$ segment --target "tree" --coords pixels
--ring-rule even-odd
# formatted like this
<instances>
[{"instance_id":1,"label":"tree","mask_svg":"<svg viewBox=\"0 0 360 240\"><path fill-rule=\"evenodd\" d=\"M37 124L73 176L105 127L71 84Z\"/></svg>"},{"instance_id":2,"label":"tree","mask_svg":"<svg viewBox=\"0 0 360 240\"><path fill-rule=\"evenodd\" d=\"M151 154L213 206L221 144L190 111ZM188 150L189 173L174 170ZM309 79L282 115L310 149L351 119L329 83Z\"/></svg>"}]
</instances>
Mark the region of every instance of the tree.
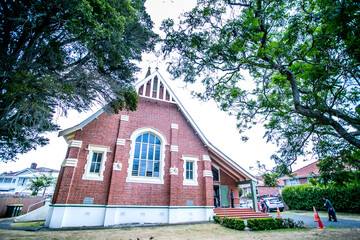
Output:
<instances>
[{"instance_id":1,"label":"tree","mask_svg":"<svg viewBox=\"0 0 360 240\"><path fill-rule=\"evenodd\" d=\"M359 13L360 2L352 0L235 0L199 0L196 7L182 17L179 26L175 26L174 21L169 19L163 22L162 28L166 33L163 49L167 56L173 54L168 70L176 78L183 78L185 82L194 82L200 78L205 87L205 92L195 94L202 99L213 99L218 102L221 109L237 116L240 133L254 125L261 122L266 130L265 136L267 141L276 143L280 149L272 157L278 167L271 171L277 175L284 175L292 172L291 167L298 157L313 154L320 159L340 159L353 158L353 161L359 163L359 158L354 159L360 152L360 64L360 17ZM246 77L247 72L252 79Z\"/></svg>"},{"instance_id":2,"label":"tree","mask_svg":"<svg viewBox=\"0 0 360 240\"><path fill-rule=\"evenodd\" d=\"M241 197L243 193L243 190L241 186L238 186L239 197L240 196Z\"/></svg>"},{"instance_id":3,"label":"tree","mask_svg":"<svg viewBox=\"0 0 360 240\"><path fill-rule=\"evenodd\" d=\"M0 158L4 161L13 160L18 153L25 153L32 149L47 144L48 140L41 134L51 131L60 129L52 120L56 111L66 115L67 109L74 109L80 111L88 110L95 103L105 105L110 112L116 112L120 109L136 110L137 96L132 86L134 79L134 74L138 69L134 63L141 60L141 54L145 51L153 49L157 36L152 31L153 24L144 7L144 0L86 0L82 1L74 0L56 0L52 1L34 0L25 1L21 0L11 1L5 0L0 2L0 148Z\"/></svg>"},{"instance_id":4,"label":"tree","mask_svg":"<svg viewBox=\"0 0 360 240\"><path fill-rule=\"evenodd\" d=\"M53 182L53 178L50 173L50 176L47 176L43 174L40 176L35 176L35 179L29 178L30 182L29 190L31 190L33 195L37 196L40 190L45 188L44 192L43 193L43 197L45 194L46 188L50 186Z\"/></svg>"}]
</instances>

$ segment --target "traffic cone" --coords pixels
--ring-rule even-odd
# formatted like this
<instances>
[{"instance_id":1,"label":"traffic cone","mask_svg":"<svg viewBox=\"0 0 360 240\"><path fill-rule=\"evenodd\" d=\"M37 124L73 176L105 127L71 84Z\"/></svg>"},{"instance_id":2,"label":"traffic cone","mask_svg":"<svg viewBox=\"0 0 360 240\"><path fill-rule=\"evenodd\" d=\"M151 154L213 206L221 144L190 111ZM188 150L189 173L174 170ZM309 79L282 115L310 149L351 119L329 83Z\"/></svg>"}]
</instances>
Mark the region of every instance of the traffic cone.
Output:
<instances>
[{"instance_id":1,"label":"traffic cone","mask_svg":"<svg viewBox=\"0 0 360 240\"><path fill-rule=\"evenodd\" d=\"M321 220L319 215L317 213L318 221L318 226L319 224L318 229L326 229L326 227L324 227Z\"/></svg>"},{"instance_id":2,"label":"traffic cone","mask_svg":"<svg viewBox=\"0 0 360 240\"><path fill-rule=\"evenodd\" d=\"M277 217L281 217L280 218L282 217L280 214L279 208L277 206Z\"/></svg>"},{"instance_id":3,"label":"traffic cone","mask_svg":"<svg viewBox=\"0 0 360 240\"><path fill-rule=\"evenodd\" d=\"M314 206L313 205L314 214L314 218L315 216L314 222L318 222L319 220L318 212L316 210Z\"/></svg>"}]
</instances>

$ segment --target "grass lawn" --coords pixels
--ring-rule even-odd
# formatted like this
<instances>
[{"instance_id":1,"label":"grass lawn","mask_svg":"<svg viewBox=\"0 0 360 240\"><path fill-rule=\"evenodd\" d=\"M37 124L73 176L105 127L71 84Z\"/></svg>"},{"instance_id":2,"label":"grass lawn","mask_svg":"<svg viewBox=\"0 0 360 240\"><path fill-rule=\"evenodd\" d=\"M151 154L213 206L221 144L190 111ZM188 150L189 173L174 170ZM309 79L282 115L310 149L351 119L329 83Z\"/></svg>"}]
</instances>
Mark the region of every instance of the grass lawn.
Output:
<instances>
[{"instance_id":1,"label":"grass lawn","mask_svg":"<svg viewBox=\"0 0 360 240\"><path fill-rule=\"evenodd\" d=\"M46 221L39 221L37 222L24 222L12 223L11 226L14 227L37 227L44 226L45 222Z\"/></svg>"},{"instance_id":2,"label":"grass lawn","mask_svg":"<svg viewBox=\"0 0 360 240\"><path fill-rule=\"evenodd\" d=\"M360 214L354 213L350 213L336 212L336 214L337 218L341 219L356 220L360 221ZM290 214L308 216L314 216L314 212L312 211L294 210L287 210L289 211L284 211L281 213L286 214ZM328 217L328 215L326 211L318 211L319 216L323 219Z\"/></svg>"},{"instance_id":3,"label":"grass lawn","mask_svg":"<svg viewBox=\"0 0 360 240\"><path fill-rule=\"evenodd\" d=\"M229 229L214 223L206 224L182 225L173 226L153 227L122 228L116 229L82 230L76 230L56 231L48 230L32 232L17 230L0 230L0 239L4 240L13 239L84 239L88 240L97 239L138 240L172 240L201 239L213 240L224 239L228 240L249 239L292 239L290 240L299 239L359 239L360 233L360 228L338 228L318 229L314 228L308 229L297 229L265 231L240 231Z\"/></svg>"}]
</instances>

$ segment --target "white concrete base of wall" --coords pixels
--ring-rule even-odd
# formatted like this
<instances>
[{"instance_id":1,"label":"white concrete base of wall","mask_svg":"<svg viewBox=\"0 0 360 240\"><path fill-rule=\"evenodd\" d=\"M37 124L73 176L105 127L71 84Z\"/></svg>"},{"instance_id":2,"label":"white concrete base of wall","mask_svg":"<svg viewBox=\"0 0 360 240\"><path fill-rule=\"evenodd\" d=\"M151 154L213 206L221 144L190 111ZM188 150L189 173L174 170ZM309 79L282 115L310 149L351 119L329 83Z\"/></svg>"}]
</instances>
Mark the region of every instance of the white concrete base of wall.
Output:
<instances>
[{"instance_id":1,"label":"white concrete base of wall","mask_svg":"<svg viewBox=\"0 0 360 240\"><path fill-rule=\"evenodd\" d=\"M43 221L47 219L49 208L50 202L46 201L44 206L41 207L37 209L26 214L22 215L18 217L13 221L17 222L26 222L39 221Z\"/></svg>"},{"instance_id":2,"label":"white concrete base of wall","mask_svg":"<svg viewBox=\"0 0 360 240\"><path fill-rule=\"evenodd\" d=\"M176 223L182 223L204 221L211 221L214 214L212 206L127 206L105 205L66 204L55 204L50 206L47 218L46 217L45 227L54 228L93 226L109 226L125 224L137 224L141 225L150 224L158 224L167 223L171 224Z\"/></svg>"}]
</instances>

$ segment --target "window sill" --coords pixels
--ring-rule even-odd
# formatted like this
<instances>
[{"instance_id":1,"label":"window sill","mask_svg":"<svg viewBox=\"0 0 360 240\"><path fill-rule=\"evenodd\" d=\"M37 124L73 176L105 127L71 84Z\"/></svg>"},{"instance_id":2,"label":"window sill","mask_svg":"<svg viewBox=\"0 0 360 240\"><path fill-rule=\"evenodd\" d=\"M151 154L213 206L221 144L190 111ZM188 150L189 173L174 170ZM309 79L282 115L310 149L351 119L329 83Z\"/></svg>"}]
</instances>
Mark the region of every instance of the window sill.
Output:
<instances>
[{"instance_id":1,"label":"window sill","mask_svg":"<svg viewBox=\"0 0 360 240\"><path fill-rule=\"evenodd\" d=\"M190 186L198 186L198 182L196 181L185 181L184 180L183 185Z\"/></svg>"},{"instance_id":2,"label":"window sill","mask_svg":"<svg viewBox=\"0 0 360 240\"><path fill-rule=\"evenodd\" d=\"M85 180L92 180L99 181L103 181L103 176L89 175L83 175L82 179Z\"/></svg>"},{"instance_id":3,"label":"window sill","mask_svg":"<svg viewBox=\"0 0 360 240\"><path fill-rule=\"evenodd\" d=\"M138 183L142 183L157 184L164 184L164 180L159 178L151 179L152 178L136 177L127 177L126 180L126 182Z\"/></svg>"}]
</instances>

